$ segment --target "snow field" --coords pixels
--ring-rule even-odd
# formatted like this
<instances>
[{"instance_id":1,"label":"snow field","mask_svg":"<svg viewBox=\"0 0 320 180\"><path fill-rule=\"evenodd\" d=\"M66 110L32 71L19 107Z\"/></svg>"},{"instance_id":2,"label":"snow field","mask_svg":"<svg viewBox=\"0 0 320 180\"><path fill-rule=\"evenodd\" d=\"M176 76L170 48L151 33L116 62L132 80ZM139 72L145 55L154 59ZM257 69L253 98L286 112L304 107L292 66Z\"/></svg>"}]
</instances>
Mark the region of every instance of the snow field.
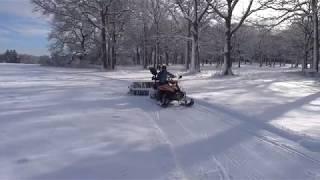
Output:
<instances>
[{"instance_id":1,"label":"snow field","mask_svg":"<svg viewBox=\"0 0 320 180\"><path fill-rule=\"evenodd\" d=\"M0 179L106 179L110 180L173 179L233 179L237 180L246 179L320 179L320 163L318 142L320 138L318 104L320 87L317 80L300 76L293 68L262 68L247 66L234 71L241 76L226 78L216 76L217 71L207 67L201 74L185 76L181 83L190 95L197 99L194 108L186 108L174 106L164 110L147 97L127 96L127 88L131 81L148 80L151 76L147 70L123 68L115 72L101 72L90 69L72 69L43 67L32 65L16 65L0 64ZM174 72L181 73L181 67L173 67Z\"/></svg>"}]
</instances>

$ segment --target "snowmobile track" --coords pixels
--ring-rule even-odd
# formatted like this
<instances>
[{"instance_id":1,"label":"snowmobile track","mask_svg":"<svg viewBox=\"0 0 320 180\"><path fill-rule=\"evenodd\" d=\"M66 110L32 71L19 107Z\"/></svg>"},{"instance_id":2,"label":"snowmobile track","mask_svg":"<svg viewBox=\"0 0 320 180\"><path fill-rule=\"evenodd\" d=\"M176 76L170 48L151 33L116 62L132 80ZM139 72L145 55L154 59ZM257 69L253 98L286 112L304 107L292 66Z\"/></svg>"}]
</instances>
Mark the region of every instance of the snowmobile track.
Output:
<instances>
[{"instance_id":1,"label":"snowmobile track","mask_svg":"<svg viewBox=\"0 0 320 180\"><path fill-rule=\"evenodd\" d=\"M184 180L193 179L194 177L192 178L188 177L186 171L180 161L177 153L174 146L170 140L167 134L164 132L159 124L160 121L162 121L161 116L161 110L164 113L171 109L163 109L158 106L152 105L155 107L155 111L153 112L154 120L156 124L156 128L160 133L166 141L170 149L173 158L176 165L177 170L182 173L182 177L179 177ZM233 178L230 178L227 171L224 167L221 162L220 163L213 153L211 156L211 161L215 164L217 169L216 168L215 173L219 175L219 180L230 180ZM197 134L195 133L191 130L186 127L181 120L175 118L174 121L179 127L189 135L192 137L197 137ZM196 179L202 179L207 180L208 178L209 177L205 178L209 172L201 172L197 175ZM181 109L179 110L186 108L177 106L176 108Z\"/></svg>"},{"instance_id":2,"label":"snowmobile track","mask_svg":"<svg viewBox=\"0 0 320 180\"><path fill-rule=\"evenodd\" d=\"M208 169L204 166L204 170L200 171L197 173L193 172L190 174L188 167L183 164L183 160L180 154L176 150L176 144L174 143L175 139L175 135L162 128L166 128L168 121L172 121L175 126L185 132L186 135L193 139L201 139L206 138L205 132L202 132L192 128L192 123L197 123L197 121L189 118L189 125L184 123L182 119L173 118L168 120L162 119L167 116L162 117L161 115L164 113L171 113L175 111L175 110L184 111L184 107L174 107L166 109L163 109L153 103L153 112L151 113L157 130L165 140L167 144L175 164L176 170L179 174L178 179L210 179L212 174L216 176L215 178L223 180L232 180L233 178L229 173L228 167L224 167L225 163L219 161L218 157L216 157L214 152L207 154L212 158L209 158L215 166L215 169ZM255 137L257 141L260 141L282 150L282 152L287 152L295 156L299 157L316 165L320 167L320 161L303 152L298 150L283 143L274 140L262 135L258 133L257 129L260 130L268 130L260 127L255 124L250 125L250 122L247 122L243 119L238 119L233 117L231 118L226 118L218 121L234 126L240 123L249 123L245 127L241 127L241 131L251 136ZM211 109L201 104L197 104L193 109L186 109L186 112L203 113L209 114L209 116L215 117L217 113L229 116L231 116L224 112L220 112L219 110ZM257 171L253 173L247 172L249 173L247 177L249 179L260 179L265 177ZM231 163L232 166L239 166L238 168L242 168L237 163ZM188 119L188 116L182 115L183 119ZM231 161L238 160L230 158Z\"/></svg>"},{"instance_id":3,"label":"snowmobile track","mask_svg":"<svg viewBox=\"0 0 320 180\"><path fill-rule=\"evenodd\" d=\"M293 154L301 157L308 160L313 162L320 166L320 160L317 159L310 156L305 153L298 151L300 150L294 149L294 148L282 143L278 143L277 141L272 140L269 138L268 137L257 134L256 129L256 128L260 128L255 125L256 124L252 124L249 126L245 126L250 128L247 129L243 128L241 128L245 131L250 134L254 136L261 141L268 143L281 149ZM215 112L207 107L203 105L199 104L199 105L195 107L197 109L201 111L206 111L206 112L214 114ZM233 124L237 121L235 120L241 121L245 121L241 119L230 118L226 120L225 121L225 122L231 125L235 125ZM265 129L263 129L267 131L269 130ZM268 132L272 134L274 133L270 132Z\"/></svg>"},{"instance_id":4,"label":"snowmobile track","mask_svg":"<svg viewBox=\"0 0 320 180\"><path fill-rule=\"evenodd\" d=\"M189 180L189 179L186 174L184 170L180 164L179 159L178 161L177 155L175 151L172 143L169 139L165 132L163 131L159 125L160 117L160 113L159 109L156 108L160 108L152 103L152 107L155 109L152 115L155 126L155 128L160 134L165 141L168 146L169 149L175 164L177 171L182 174L178 174L182 176L183 177L178 177L181 178L183 180Z\"/></svg>"}]
</instances>

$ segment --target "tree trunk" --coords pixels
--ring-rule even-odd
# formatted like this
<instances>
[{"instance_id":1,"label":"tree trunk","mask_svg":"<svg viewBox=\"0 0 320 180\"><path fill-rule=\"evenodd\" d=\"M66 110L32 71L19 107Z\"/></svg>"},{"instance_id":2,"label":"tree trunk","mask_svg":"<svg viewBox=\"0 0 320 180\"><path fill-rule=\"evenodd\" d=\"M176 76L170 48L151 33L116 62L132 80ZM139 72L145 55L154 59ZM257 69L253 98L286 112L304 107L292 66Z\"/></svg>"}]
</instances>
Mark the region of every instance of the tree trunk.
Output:
<instances>
[{"instance_id":1,"label":"tree trunk","mask_svg":"<svg viewBox=\"0 0 320 180\"><path fill-rule=\"evenodd\" d=\"M146 40L147 42L146 38L147 34L146 33L147 29L146 31L146 24L144 21L143 26L143 35L144 33L143 38L143 65L144 69L146 69L148 65L147 59L147 55Z\"/></svg>"},{"instance_id":2,"label":"tree trunk","mask_svg":"<svg viewBox=\"0 0 320 180\"><path fill-rule=\"evenodd\" d=\"M190 41L191 35L191 23L188 19L188 26L187 30L188 30L187 34L188 40L187 38L186 51L186 55L185 62L186 70L189 70L190 66L189 67L191 60L191 50L192 42Z\"/></svg>"},{"instance_id":3,"label":"tree trunk","mask_svg":"<svg viewBox=\"0 0 320 180\"><path fill-rule=\"evenodd\" d=\"M102 44L101 50L102 48L102 58L101 62L102 60L103 69L107 69L108 67L107 50L106 33L106 18L103 11L102 10L100 14L101 16L102 25L101 34L102 42L101 46Z\"/></svg>"},{"instance_id":4,"label":"tree trunk","mask_svg":"<svg viewBox=\"0 0 320 180\"><path fill-rule=\"evenodd\" d=\"M303 71L307 69L308 69L308 55L309 57L308 45L305 45L304 49L305 47L304 52L304 56L302 68Z\"/></svg>"},{"instance_id":5,"label":"tree trunk","mask_svg":"<svg viewBox=\"0 0 320 180\"><path fill-rule=\"evenodd\" d=\"M192 41L192 46L191 61L190 66L191 64L190 71L193 72L200 72L200 67L199 50L199 30L198 23L196 22L194 23L193 24Z\"/></svg>"},{"instance_id":6,"label":"tree trunk","mask_svg":"<svg viewBox=\"0 0 320 180\"><path fill-rule=\"evenodd\" d=\"M158 67L157 66L156 57L156 48L153 48L152 51L152 60L154 68Z\"/></svg>"},{"instance_id":7,"label":"tree trunk","mask_svg":"<svg viewBox=\"0 0 320 180\"><path fill-rule=\"evenodd\" d=\"M158 64L162 65L164 64L163 61L163 56L160 55L160 62L159 60L160 63Z\"/></svg>"},{"instance_id":8,"label":"tree trunk","mask_svg":"<svg viewBox=\"0 0 320 180\"><path fill-rule=\"evenodd\" d=\"M112 42L111 55L112 67L111 65L112 70L114 70L117 62L116 47L117 40L116 37L117 33L116 35L117 31L116 33L116 22L112 22ZM115 21L116 18L114 14L113 20ZM139 61L140 61L140 57L139 59L136 60Z\"/></svg>"},{"instance_id":9,"label":"tree trunk","mask_svg":"<svg viewBox=\"0 0 320 180\"><path fill-rule=\"evenodd\" d=\"M112 56L111 52L112 50L112 46L111 42L112 42L110 37L108 38L107 47L107 63L109 68L112 68L112 60L111 62L112 58L111 56Z\"/></svg>"},{"instance_id":10,"label":"tree trunk","mask_svg":"<svg viewBox=\"0 0 320 180\"><path fill-rule=\"evenodd\" d=\"M302 71L305 71L308 67L307 68L308 58L308 54L309 50L308 49L309 45L308 40L308 35L305 31L304 38L304 56L302 64Z\"/></svg>"},{"instance_id":11,"label":"tree trunk","mask_svg":"<svg viewBox=\"0 0 320 180\"><path fill-rule=\"evenodd\" d=\"M169 54L166 50L165 55L165 60L167 67L169 64Z\"/></svg>"},{"instance_id":12,"label":"tree trunk","mask_svg":"<svg viewBox=\"0 0 320 180\"><path fill-rule=\"evenodd\" d=\"M313 61L313 70L317 72L319 71L319 40L318 19L318 10L317 3L318 5L318 0L312 0L312 4L313 18L313 28L314 40Z\"/></svg>"},{"instance_id":13,"label":"tree trunk","mask_svg":"<svg viewBox=\"0 0 320 180\"><path fill-rule=\"evenodd\" d=\"M150 50L148 54L148 63L149 65L153 65L153 48L149 48Z\"/></svg>"},{"instance_id":14,"label":"tree trunk","mask_svg":"<svg viewBox=\"0 0 320 180\"><path fill-rule=\"evenodd\" d=\"M112 57L111 59L112 61L112 70L114 70L116 65L117 60L116 53L116 49L115 44L116 46L116 40L114 39L112 43L111 53ZM140 60L138 59L137 59L138 61Z\"/></svg>"},{"instance_id":15,"label":"tree trunk","mask_svg":"<svg viewBox=\"0 0 320 180\"><path fill-rule=\"evenodd\" d=\"M224 56L224 64L223 75L233 75L232 68L231 50L232 49L231 44L231 35L232 37L231 30L231 18L228 20L226 20L226 27L227 29L225 33L225 39Z\"/></svg>"},{"instance_id":16,"label":"tree trunk","mask_svg":"<svg viewBox=\"0 0 320 180\"><path fill-rule=\"evenodd\" d=\"M299 58L296 58L295 67L296 68L298 68L300 63L299 62Z\"/></svg>"},{"instance_id":17,"label":"tree trunk","mask_svg":"<svg viewBox=\"0 0 320 180\"><path fill-rule=\"evenodd\" d=\"M176 49L174 53L173 57L174 55L173 59L173 63L176 64L177 64L178 60L178 54L177 50Z\"/></svg>"},{"instance_id":18,"label":"tree trunk","mask_svg":"<svg viewBox=\"0 0 320 180\"><path fill-rule=\"evenodd\" d=\"M155 51L155 55L154 62L155 66L159 65L160 56L159 51L159 44L160 43L156 42Z\"/></svg>"},{"instance_id":19,"label":"tree trunk","mask_svg":"<svg viewBox=\"0 0 320 180\"><path fill-rule=\"evenodd\" d=\"M179 62L177 63L182 64L185 62L185 54L183 53L181 53L181 57Z\"/></svg>"},{"instance_id":20,"label":"tree trunk","mask_svg":"<svg viewBox=\"0 0 320 180\"><path fill-rule=\"evenodd\" d=\"M200 68L199 51L199 26L198 13L198 9L199 3L197 0L195 1L194 2L194 19L192 23L192 51L191 64L190 71L193 72L200 72Z\"/></svg>"},{"instance_id":21,"label":"tree trunk","mask_svg":"<svg viewBox=\"0 0 320 180\"><path fill-rule=\"evenodd\" d=\"M159 35L160 37L159 22L156 22L156 40L155 55L155 64L158 65L159 65L160 61L160 41L159 37L160 39Z\"/></svg>"},{"instance_id":22,"label":"tree trunk","mask_svg":"<svg viewBox=\"0 0 320 180\"><path fill-rule=\"evenodd\" d=\"M141 63L140 58L141 60L140 55L139 47L137 45L136 50L136 55L137 61L137 65L140 65Z\"/></svg>"},{"instance_id":23,"label":"tree trunk","mask_svg":"<svg viewBox=\"0 0 320 180\"><path fill-rule=\"evenodd\" d=\"M192 38L192 51L191 64L190 71L193 72L200 72L199 55L199 48L198 35L197 33L193 33Z\"/></svg>"}]
</instances>

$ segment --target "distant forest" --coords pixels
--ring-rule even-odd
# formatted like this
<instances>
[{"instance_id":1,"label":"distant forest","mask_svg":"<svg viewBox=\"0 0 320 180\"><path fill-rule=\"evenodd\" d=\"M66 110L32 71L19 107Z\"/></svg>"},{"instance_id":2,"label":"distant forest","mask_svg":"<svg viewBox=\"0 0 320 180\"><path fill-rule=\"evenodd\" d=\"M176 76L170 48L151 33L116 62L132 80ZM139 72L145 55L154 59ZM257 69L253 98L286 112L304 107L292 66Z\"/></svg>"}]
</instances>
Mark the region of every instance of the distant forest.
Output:
<instances>
[{"instance_id":1,"label":"distant forest","mask_svg":"<svg viewBox=\"0 0 320 180\"><path fill-rule=\"evenodd\" d=\"M15 63L32 64L46 64L50 61L50 57L48 56L37 56L26 54L20 54L15 50L6 50L2 55L0 52L0 63Z\"/></svg>"}]
</instances>

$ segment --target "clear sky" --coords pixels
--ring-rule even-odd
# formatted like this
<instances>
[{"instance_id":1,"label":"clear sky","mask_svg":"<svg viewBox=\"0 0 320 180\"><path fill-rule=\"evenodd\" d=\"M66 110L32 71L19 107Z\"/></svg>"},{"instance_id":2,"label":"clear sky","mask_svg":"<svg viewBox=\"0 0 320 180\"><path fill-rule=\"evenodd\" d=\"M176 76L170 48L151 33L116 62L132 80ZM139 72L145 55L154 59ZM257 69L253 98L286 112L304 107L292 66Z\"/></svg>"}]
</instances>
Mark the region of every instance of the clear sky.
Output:
<instances>
[{"instance_id":1,"label":"clear sky","mask_svg":"<svg viewBox=\"0 0 320 180\"><path fill-rule=\"evenodd\" d=\"M33 12L33 8L29 0L0 0L0 53L2 53L7 49L16 49L18 53L26 53L36 55L42 55L49 54L47 49L48 45L47 37L50 29L45 17Z\"/></svg>"}]
</instances>

